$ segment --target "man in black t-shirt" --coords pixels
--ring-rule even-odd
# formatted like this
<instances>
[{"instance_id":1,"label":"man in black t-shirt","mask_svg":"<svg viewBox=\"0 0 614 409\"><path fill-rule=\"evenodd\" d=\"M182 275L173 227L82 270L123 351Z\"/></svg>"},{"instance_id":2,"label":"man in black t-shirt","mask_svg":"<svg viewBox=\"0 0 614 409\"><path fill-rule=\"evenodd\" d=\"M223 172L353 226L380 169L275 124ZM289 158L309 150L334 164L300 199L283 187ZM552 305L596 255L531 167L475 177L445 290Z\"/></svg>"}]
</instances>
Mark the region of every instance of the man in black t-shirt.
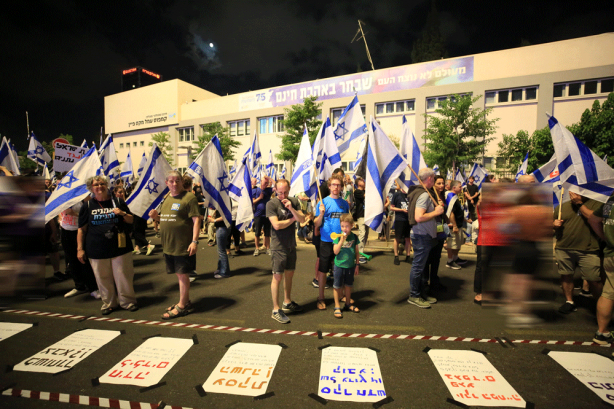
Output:
<instances>
[{"instance_id":1,"label":"man in black t-shirt","mask_svg":"<svg viewBox=\"0 0 614 409\"><path fill-rule=\"evenodd\" d=\"M356 177L356 187L354 191L355 209L354 217L359 229L359 252L364 253L365 244L368 239L369 231L369 227L364 222L365 200L365 180L361 177ZM366 258L360 254L359 261L362 265L367 262Z\"/></svg>"},{"instance_id":2,"label":"man in black t-shirt","mask_svg":"<svg viewBox=\"0 0 614 409\"><path fill-rule=\"evenodd\" d=\"M392 197L391 204L391 210L395 212L395 219L394 226L395 230L394 245L394 264L399 265L400 263L398 255L399 242L404 242L405 251L406 257L405 262L410 262L410 257L409 255L411 247L411 243L410 234L411 230L408 217L408 196L400 188L399 183L395 181L397 190L395 192Z\"/></svg>"},{"instance_id":3,"label":"man in black t-shirt","mask_svg":"<svg viewBox=\"0 0 614 409\"><path fill-rule=\"evenodd\" d=\"M475 180L473 176L470 176L466 187L466 191L464 194L467 199L469 213L471 220L476 220L477 216L475 213L475 205L479 199L479 187L474 184Z\"/></svg>"}]
</instances>

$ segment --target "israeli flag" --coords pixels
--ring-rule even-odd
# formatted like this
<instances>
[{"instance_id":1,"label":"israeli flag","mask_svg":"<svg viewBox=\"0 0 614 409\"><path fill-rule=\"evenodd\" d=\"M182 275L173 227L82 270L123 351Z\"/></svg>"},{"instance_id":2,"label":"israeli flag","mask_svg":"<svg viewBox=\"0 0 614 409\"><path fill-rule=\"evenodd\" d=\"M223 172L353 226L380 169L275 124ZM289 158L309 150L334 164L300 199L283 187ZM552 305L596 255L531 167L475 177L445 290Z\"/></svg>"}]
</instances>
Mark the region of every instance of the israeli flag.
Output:
<instances>
[{"instance_id":1,"label":"israeli flag","mask_svg":"<svg viewBox=\"0 0 614 409\"><path fill-rule=\"evenodd\" d=\"M95 148L91 148L74 166L57 185L56 189L50 196L45 204L45 223L47 223L64 210L71 207L85 198L90 193L86 186L86 179L103 173L102 166Z\"/></svg>"},{"instance_id":2,"label":"israeli flag","mask_svg":"<svg viewBox=\"0 0 614 409\"><path fill-rule=\"evenodd\" d=\"M363 159L363 153L364 153L367 141L366 137L361 140L357 153L356 158L353 167L352 171L356 172L361 163Z\"/></svg>"},{"instance_id":3,"label":"israeli flag","mask_svg":"<svg viewBox=\"0 0 614 409\"><path fill-rule=\"evenodd\" d=\"M129 208L133 214L146 220L149 220L149 211L157 208L163 200L169 190L166 184L166 177L172 169L159 147L154 142L151 151L140 178L132 193L126 201Z\"/></svg>"},{"instance_id":4,"label":"israeli flag","mask_svg":"<svg viewBox=\"0 0 614 409\"><path fill-rule=\"evenodd\" d=\"M555 153L548 162L533 172L532 174L538 183L542 183L546 182L551 179L558 176L557 162Z\"/></svg>"},{"instance_id":5,"label":"israeli flag","mask_svg":"<svg viewBox=\"0 0 614 409\"><path fill-rule=\"evenodd\" d=\"M134 182L134 175L133 168L130 151L127 155L126 160L122 166L122 171L120 174L121 179L125 181L126 183L131 184Z\"/></svg>"},{"instance_id":6,"label":"israeli flag","mask_svg":"<svg viewBox=\"0 0 614 409\"><path fill-rule=\"evenodd\" d=\"M314 166L307 128L305 127L293 173L290 184L289 197L295 196L304 191L314 204L316 200L317 189L314 172Z\"/></svg>"},{"instance_id":7,"label":"israeli flag","mask_svg":"<svg viewBox=\"0 0 614 409\"><path fill-rule=\"evenodd\" d=\"M3 166L9 170L15 175L20 175L19 168L18 164L15 162L15 158L9 143L6 138L7 137L2 137L2 141L0 147L0 166ZM46 169L46 163L45 166Z\"/></svg>"},{"instance_id":8,"label":"israeli flag","mask_svg":"<svg viewBox=\"0 0 614 409\"><path fill-rule=\"evenodd\" d=\"M120 174L119 167L120 167L115 148L114 149L113 139L112 135L109 135L104 142L99 151L100 156L100 160L102 164L103 170L106 176L108 176L112 185L119 178Z\"/></svg>"},{"instance_id":9,"label":"israeli flag","mask_svg":"<svg viewBox=\"0 0 614 409\"><path fill-rule=\"evenodd\" d=\"M445 198L446 216L449 218L452 212L454 204L456 203L458 199L458 195L453 192L449 191L448 190L445 194Z\"/></svg>"},{"instance_id":10,"label":"israeli flag","mask_svg":"<svg viewBox=\"0 0 614 409\"><path fill-rule=\"evenodd\" d=\"M469 175L469 177L473 177L475 185L480 189L482 188L482 185L487 176L487 172L479 165L475 162L474 164L471 171Z\"/></svg>"},{"instance_id":11,"label":"israeli flag","mask_svg":"<svg viewBox=\"0 0 614 409\"><path fill-rule=\"evenodd\" d=\"M433 172L434 171L436 175L440 175L440 172L439 167L436 163L433 168Z\"/></svg>"},{"instance_id":12,"label":"israeli flag","mask_svg":"<svg viewBox=\"0 0 614 409\"><path fill-rule=\"evenodd\" d=\"M47 164L45 164L43 170L42 175L45 180L51 180L51 178L50 174L48 170Z\"/></svg>"},{"instance_id":13,"label":"israeli flag","mask_svg":"<svg viewBox=\"0 0 614 409\"><path fill-rule=\"evenodd\" d=\"M254 217L253 211L252 194L251 179L249 171L247 167L247 161L245 158L228 188L228 194L238 205L236 220L235 219L236 228L240 231L244 231L250 224Z\"/></svg>"},{"instance_id":14,"label":"israeli flag","mask_svg":"<svg viewBox=\"0 0 614 409\"><path fill-rule=\"evenodd\" d=\"M402 132L400 148L400 152L417 175L420 169L427 167L417 142L406 118L403 114L402 123ZM410 169L406 168L399 176L400 185L403 192L407 193L410 186L419 184L418 179L411 171Z\"/></svg>"},{"instance_id":15,"label":"israeli flag","mask_svg":"<svg viewBox=\"0 0 614 409\"><path fill-rule=\"evenodd\" d=\"M332 176L334 169L341 166L341 157L335 142L335 138L329 117L328 116L325 122L324 120L314 143L313 150L318 176L319 183L327 180Z\"/></svg>"},{"instance_id":16,"label":"israeli flag","mask_svg":"<svg viewBox=\"0 0 614 409\"><path fill-rule=\"evenodd\" d=\"M268 177L274 178L275 168L273 157L272 150L270 150L269 155L269 161L266 165L266 173Z\"/></svg>"},{"instance_id":17,"label":"israeli flag","mask_svg":"<svg viewBox=\"0 0 614 409\"><path fill-rule=\"evenodd\" d=\"M235 159L234 163L233 167L232 165L229 171L229 177L230 179L234 179L234 175L236 174L237 170L237 162Z\"/></svg>"},{"instance_id":18,"label":"israeli flag","mask_svg":"<svg viewBox=\"0 0 614 409\"><path fill-rule=\"evenodd\" d=\"M143 154L137 170L137 176L140 178L141 173L143 170L147 162L147 157L144 152Z\"/></svg>"},{"instance_id":19,"label":"israeli flag","mask_svg":"<svg viewBox=\"0 0 614 409\"><path fill-rule=\"evenodd\" d=\"M384 201L393 183L408 165L408 163L387 136L376 121L371 117L369 132L369 137L367 159L366 187L365 192L365 224L379 233L382 228L385 216L384 209Z\"/></svg>"},{"instance_id":20,"label":"israeli flag","mask_svg":"<svg viewBox=\"0 0 614 409\"><path fill-rule=\"evenodd\" d=\"M549 125L554 146L561 185L567 190L598 201L605 203L614 190L614 170L579 140L567 129L559 124L555 117L549 117Z\"/></svg>"},{"instance_id":21,"label":"israeli flag","mask_svg":"<svg viewBox=\"0 0 614 409\"><path fill-rule=\"evenodd\" d=\"M281 179L285 179L286 175L286 164L284 163L280 176Z\"/></svg>"},{"instance_id":22,"label":"israeli flag","mask_svg":"<svg viewBox=\"0 0 614 409\"><path fill-rule=\"evenodd\" d=\"M42 145L35 136L33 131L31 134L29 146L27 153L27 157L35 162L39 165L43 166L46 163L50 162L51 158Z\"/></svg>"},{"instance_id":23,"label":"israeli flag","mask_svg":"<svg viewBox=\"0 0 614 409\"><path fill-rule=\"evenodd\" d=\"M448 180L452 180L453 178L452 172L450 168L447 172L446 179Z\"/></svg>"},{"instance_id":24,"label":"israeli flag","mask_svg":"<svg viewBox=\"0 0 614 409\"><path fill-rule=\"evenodd\" d=\"M249 163L250 173L252 175L256 172L259 162L260 164L261 153L256 132L254 131L253 137L247 152L246 153L249 159Z\"/></svg>"},{"instance_id":25,"label":"israeli flag","mask_svg":"<svg viewBox=\"0 0 614 409\"><path fill-rule=\"evenodd\" d=\"M21 167L18 153L16 149L14 144L8 138L7 142L9 145L15 161L17 168L17 175L21 175L20 171Z\"/></svg>"},{"instance_id":26,"label":"israeli flag","mask_svg":"<svg viewBox=\"0 0 614 409\"><path fill-rule=\"evenodd\" d=\"M84 139L81 145L80 146L80 147L85 148L87 149L88 147L87 148L87 143L85 139Z\"/></svg>"},{"instance_id":27,"label":"israeli flag","mask_svg":"<svg viewBox=\"0 0 614 409\"><path fill-rule=\"evenodd\" d=\"M351 144L355 141L360 141L368 132L367 128L357 96L355 96L348 106L345 109L341 115L335 127L333 132L338 149L339 154L343 156L345 152L349 150Z\"/></svg>"},{"instance_id":28,"label":"israeli flag","mask_svg":"<svg viewBox=\"0 0 614 409\"><path fill-rule=\"evenodd\" d=\"M219 139L216 134L209 143L200 153L187 170L188 175L200 182L205 197L219 212L223 219L226 226L228 227L232 224L231 201L228 192L229 181Z\"/></svg>"},{"instance_id":29,"label":"israeli flag","mask_svg":"<svg viewBox=\"0 0 614 409\"><path fill-rule=\"evenodd\" d=\"M515 181L516 183L518 182L518 178L522 175L525 175L527 171L528 163L528 159L529 153L528 151L523 161L519 167L517 173L515 177Z\"/></svg>"},{"instance_id":30,"label":"israeli flag","mask_svg":"<svg viewBox=\"0 0 614 409\"><path fill-rule=\"evenodd\" d=\"M457 168L454 180L457 180L461 182L461 186L465 187L466 183L465 179L462 174L460 168Z\"/></svg>"}]
</instances>

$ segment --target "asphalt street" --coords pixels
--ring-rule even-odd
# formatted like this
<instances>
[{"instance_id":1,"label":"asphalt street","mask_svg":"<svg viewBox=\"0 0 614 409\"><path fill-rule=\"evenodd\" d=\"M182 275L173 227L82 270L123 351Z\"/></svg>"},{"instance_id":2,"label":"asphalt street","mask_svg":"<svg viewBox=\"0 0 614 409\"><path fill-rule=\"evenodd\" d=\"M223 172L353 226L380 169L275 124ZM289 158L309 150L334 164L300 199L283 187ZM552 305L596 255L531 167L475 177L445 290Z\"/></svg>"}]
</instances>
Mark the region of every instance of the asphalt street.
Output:
<instances>
[{"instance_id":1,"label":"asphalt street","mask_svg":"<svg viewBox=\"0 0 614 409\"><path fill-rule=\"evenodd\" d=\"M213 273L217 264L217 247L210 247L201 239L197 255L197 280L191 284L190 297L197 311L174 321L183 323L212 325L216 329L160 326L149 322L160 321L165 308L178 301L178 284L174 275L166 275L158 238L150 237L157 248L151 256L134 255L135 276L134 283L140 311L117 311L108 316L115 321L98 321L101 303L86 294L67 299L62 296L72 288L71 281L58 282L48 278L47 298L43 300L14 300L9 309L57 313L91 318L82 319L5 311L0 313L0 321L34 323L38 325L0 342L2 368L9 367L82 328L124 330L124 334L103 347L72 370L56 375L5 370L0 379L0 387L63 393L150 403L165 402L168 406L202 408L317 408L324 405L308 395L317 393L322 346L376 348L386 393L392 399L382 408L453 408L449 392L424 349L474 349L485 353L488 359L525 400L540 408L591 408L608 406L552 359L543 353L545 348L554 351L592 352L611 357L611 348L594 345L530 344L515 342L519 340L591 342L595 328L595 300L578 297L579 310L565 317L556 311L563 302L554 268L547 267L540 277L535 310L544 323L529 329L506 328L496 308L483 308L473 303L473 279L475 260L472 247L463 247L462 256L470 261L462 270L447 269L443 257L439 273L448 290L438 295L438 302L427 311L408 304L410 263L394 266L392 250L380 244L366 249L374 258L361 266L352 297L361 310L359 314L345 313L343 319L333 317L332 289L326 289L328 309L322 312L316 308L317 290L310 284L314 276L315 249L310 245L299 243L297 269L294 277L292 299L305 308L302 313L291 315L291 323L284 325L271 319L270 258L265 254L253 257L253 235L249 235L242 255L230 258L232 278L215 280ZM273 395L259 401L243 396L209 393L201 397L194 387L203 383L227 350L227 345L237 341L284 345L268 389ZM99 377L149 337L158 334L165 337L190 338L196 335L198 341L163 379L164 385L144 391L135 386L104 384L92 387L91 379ZM69 403L0 396L0 408L65 408ZM327 407L368 407L365 403L327 401ZM139 323L118 322L120 319L144 320ZM294 331L281 334L255 330ZM511 339L513 346L495 339ZM47 275L52 276L51 267L47 265Z\"/></svg>"}]
</instances>

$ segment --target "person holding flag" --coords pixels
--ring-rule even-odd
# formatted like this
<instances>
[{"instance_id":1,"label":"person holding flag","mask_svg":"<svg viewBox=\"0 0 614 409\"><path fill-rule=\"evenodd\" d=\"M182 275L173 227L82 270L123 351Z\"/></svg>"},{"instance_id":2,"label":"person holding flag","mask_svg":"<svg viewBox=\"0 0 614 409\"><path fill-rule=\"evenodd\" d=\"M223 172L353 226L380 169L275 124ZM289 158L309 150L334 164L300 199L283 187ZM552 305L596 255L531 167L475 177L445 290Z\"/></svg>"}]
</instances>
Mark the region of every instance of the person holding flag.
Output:
<instances>
[{"instance_id":1,"label":"person holding flag","mask_svg":"<svg viewBox=\"0 0 614 409\"><path fill-rule=\"evenodd\" d=\"M253 254L254 256L258 256L261 250L266 250L266 253L270 255L270 247L271 225L269 219L266 215L266 207L273 193L273 189L269 185L270 180L267 176L263 176L259 187L257 187L257 180L253 177L251 181L252 189L252 201L254 208L254 231L255 235L254 240L256 249ZM263 231L264 233L264 244L262 248L260 248L260 236Z\"/></svg>"},{"instance_id":2,"label":"person holding flag","mask_svg":"<svg viewBox=\"0 0 614 409\"><path fill-rule=\"evenodd\" d=\"M134 312L138 310L133 285L133 279L134 273L132 255L133 248L132 243L126 236L133 222L133 215L124 201L113 197L109 189L109 179L103 175L98 175L87 179L86 184L88 190L93 194L93 198L85 203L80 209L79 218L79 226L77 234L77 256L80 262L84 264L89 260L95 276L102 302L102 315L108 315L120 307Z\"/></svg>"},{"instance_id":3,"label":"person holding flag","mask_svg":"<svg viewBox=\"0 0 614 409\"><path fill-rule=\"evenodd\" d=\"M180 173L173 170L166 175L166 185L170 193L162 203L159 214L155 208L149 212L149 217L160 222L161 237L167 274L175 274L178 278L180 294L179 302L169 307L160 318L167 320L187 315L194 310L189 298L190 276L196 263L195 259L200 231L200 214L197 200L194 194L185 190L183 179Z\"/></svg>"}]
</instances>

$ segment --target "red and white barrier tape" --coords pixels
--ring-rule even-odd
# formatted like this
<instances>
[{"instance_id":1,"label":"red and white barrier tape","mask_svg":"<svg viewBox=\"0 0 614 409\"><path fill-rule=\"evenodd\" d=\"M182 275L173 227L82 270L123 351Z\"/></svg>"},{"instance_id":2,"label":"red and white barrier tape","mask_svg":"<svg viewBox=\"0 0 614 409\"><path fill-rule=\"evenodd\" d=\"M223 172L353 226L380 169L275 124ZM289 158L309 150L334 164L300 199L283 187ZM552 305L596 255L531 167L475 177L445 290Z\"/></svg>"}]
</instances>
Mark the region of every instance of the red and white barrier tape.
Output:
<instances>
[{"instance_id":1,"label":"red and white barrier tape","mask_svg":"<svg viewBox=\"0 0 614 409\"><path fill-rule=\"evenodd\" d=\"M50 392L36 391L16 389L7 389L1 393L4 396L27 398L39 400L52 401L77 404L88 406L94 406L121 409L157 409L161 407L160 403L152 403L136 402L116 399L69 394ZM175 409L192 409L187 407L165 405L164 408Z\"/></svg>"},{"instance_id":2,"label":"red and white barrier tape","mask_svg":"<svg viewBox=\"0 0 614 409\"><path fill-rule=\"evenodd\" d=\"M90 321L104 321L109 322L177 327L242 332L260 333L267 334L317 336L319 332L264 329L222 326L203 324L193 324L177 322L163 321L156 321L129 319L87 316L55 313L37 311L21 310L5 310L2 312L36 316L40 316L78 320L83 319ZM414 340L446 341L465 342L494 343L500 342L496 339L492 338L475 338L417 335L384 334L347 333L321 332L322 337L343 338L352 338ZM511 340L512 343L519 344L536 344L559 345L588 346L602 346L593 342L569 341L543 340Z\"/></svg>"}]
</instances>

